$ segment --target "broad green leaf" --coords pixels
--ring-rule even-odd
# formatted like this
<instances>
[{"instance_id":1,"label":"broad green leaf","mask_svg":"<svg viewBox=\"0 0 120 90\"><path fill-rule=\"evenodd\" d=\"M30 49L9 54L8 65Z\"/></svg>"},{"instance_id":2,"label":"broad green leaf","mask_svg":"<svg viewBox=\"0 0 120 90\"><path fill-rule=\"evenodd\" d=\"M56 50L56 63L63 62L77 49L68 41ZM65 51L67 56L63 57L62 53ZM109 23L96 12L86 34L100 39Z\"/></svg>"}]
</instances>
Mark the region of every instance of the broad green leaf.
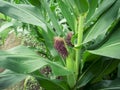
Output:
<instances>
[{"instance_id":1,"label":"broad green leaf","mask_svg":"<svg viewBox=\"0 0 120 90\"><path fill-rule=\"evenodd\" d=\"M40 0L27 0L33 5L39 7L41 6Z\"/></svg>"},{"instance_id":2,"label":"broad green leaf","mask_svg":"<svg viewBox=\"0 0 120 90\"><path fill-rule=\"evenodd\" d=\"M19 57L19 55L30 56L34 58L36 57L37 58L40 56L36 54L34 50L31 49L21 45L19 46L17 46L13 48L7 50L7 53L14 54L14 55L18 55ZM2 54L1 52L0 54ZM4 50L4 52L5 52L5 51Z\"/></svg>"},{"instance_id":3,"label":"broad green leaf","mask_svg":"<svg viewBox=\"0 0 120 90\"><path fill-rule=\"evenodd\" d=\"M0 67L6 68L18 73L30 73L35 71L43 67L43 66L48 65L52 68L54 75L60 76L58 75L62 76L67 75L72 73L69 71L64 67L56 63L51 61L46 58L43 58L37 55L34 51L23 46L18 46L14 48L6 51L0 51Z\"/></svg>"},{"instance_id":4,"label":"broad green leaf","mask_svg":"<svg viewBox=\"0 0 120 90\"><path fill-rule=\"evenodd\" d=\"M102 81L99 83L94 85L92 89L93 90L120 90L120 83L119 85L120 81L120 78L118 78L114 80L106 80Z\"/></svg>"},{"instance_id":5,"label":"broad green leaf","mask_svg":"<svg viewBox=\"0 0 120 90\"><path fill-rule=\"evenodd\" d=\"M99 0L88 0L89 4L89 9L88 13L86 17L86 21L88 21L89 18L90 20L90 18L94 13L97 7L98 1Z\"/></svg>"},{"instance_id":6,"label":"broad green leaf","mask_svg":"<svg viewBox=\"0 0 120 90\"><path fill-rule=\"evenodd\" d=\"M75 28L74 26L76 25L74 24L75 18L73 12L70 12L70 8L64 8L69 6L65 4L69 4L62 1L63 0L58 0L59 4L59 8L60 7L62 12L68 23L70 27L74 32Z\"/></svg>"},{"instance_id":7,"label":"broad green leaf","mask_svg":"<svg viewBox=\"0 0 120 90\"><path fill-rule=\"evenodd\" d=\"M38 76L34 76L39 82L42 87L46 89L44 90L69 90L68 86L65 81L59 80L53 80L55 79L51 80L43 77Z\"/></svg>"},{"instance_id":8,"label":"broad green leaf","mask_svg":"<svg viewBox=\"0 0 120 90\"><path fill-rule=\"evenodd\" d=\"M120 53L119 55L120 47L120 38L119 40L120 36L120 28L114 32L106 43L105 41L105 44L104 44L99 48L95 50L88 50L88 52L94 54L104 56L113 58L120 59Z\"/></svg>"},{"instance_id":9,"label":"broad green leaf","mask_svg":"<svg viewBox=\"0 0 120 90\"><path fill-rule=\"evenodd\" d=\"M24 54L24 52L21 56L20 53L12 54L9 52L8 53L1 51L0 53L3 53L1 54L0 54L0 58L1 58L0 62L0 66L4 68L6 68L18 73L30 73L34 71L39 69L44 66L48 64L47 63L41 60L45 60L42 58L38 58L33 56L27 55L29 54Z\"/></svg>"},{"instance_id":10,"label":"broad green leaf","mask_svg":"<svg viewBox=\"0 0 120 90\"><path fill-rule=\"evenodd\" d=\"M76 17L76 19L79 15L80 14L87 13L88 9L89 9L88 5L88 1L86 0L63 0L69 7L69 9L73 12Z\"/></svg>"},{"instance_id":11,"label":"broad green leaf","mask_svg":"<svg viewBox=\"0 0 120 90\"><path fill-rule=\"evenodd\" d=\"M6 15L21 21L27 23L39 26L43 28L44 29L46 29L45 21L44 20L39 9L35 7L30 5L18 4L19 5L15 4L9 3L5 1L1 0L0 1L0 12Z\"/></svg>"},{"instance_id":12,"label":"broad green leaf","mask_svg":"<svg viewBox=\"0 0 120 90\"><path fill-rule=\"evenodd\" d=\"M84 86L88 83L97 75L99 75L97 74L101 71L100 68L102 68L101 61L97 60L99 61L95 61L84 71L86 72L83 72L81 76L79 78L77 84L77 88L83 87ZM97 68L96 69L96 67L97 67ZM99 68L99 69L98 70L98 68Z\"/></svg>"},{"instance_id":13,"label":"broad green leaf","mask_svg":"<svg viewBox=\"0 0 120 90\"><path fill-rule=\"evenodd\" d=\"M99 17L116 2L116 0L103 0L102 3L100 3L100 5L96 9L95 11L94 14L92 14L92 17L86 21L85 27L89 27L91 25L95 23L96 20L98 19L98 17ZM92 8L92 13L94 10L95 9L95 5L92 6L92 7L94 7L94 9ZM97 1L99 2L98 0L96 0ZM95 0L92 0L95 1ZM91 5L90 5L91 8ZM91 0L90 0L91 1ZM100 2L101 2L101 1ZM106 3L107 3L107 4ZM90 10L91 11L91 10ZM88 15L89 15L89 14Z\"/></svg>"},{"instance_id":14,"label":"broad green leaf","mask_svg":"<svg viewBox=\"0 0 120 90\"><path fill-rule=\"evenodd\" d=\"M88 1L86 0L74 0L80 13L80 14L85 13L87 12L89 8L88 5Z\"/></svg>"},{"instance_id":15,"label":"broad green leaf","mask_svg":"<svg viewBox=\"0 0 120 90\"><path fill-rule=\"evenodd\" d=\"M113 60L109 59L111 60L108 59L108 60L105 58L106 59L102 58L104 59L100 58L100 59L96 61L92 61L94 62L90 64L92 65L88 65L90 66L86 69L85 70L81 76L79 78L77 83L77 87L79 88L86 85L86 84L90 83L91 80L93 82L91 83L97 82L103 78L103 76L108 74L112 72L117 66L120 61L118 60L111 59Z\"/></svg>"},{"instance_id":16,"label":"broad green leaf","mask_svg":"<svg viewBox=\"0 0 120 90\"><path fill-rule=\"evenodd\" d=\"M101 80L102 80L102 78L106 75L110 74L111 72L117 68L120 61L118 60L106 60L105 64L104 64L102 72L100 72L100 74L91 82L93 83L97 82Z\"/></svg>"},{"instance_id":17,"label":"broad green leaf","mask_svg":"<svg viewBox=\"0 0 120 90\"><path fill-rule=\"evenodd\" d=\"M24 75L24 74L17 73L7 70L3 71L5 72L0 73L0 90L2 90L12 85L14 85L19 82L25 79L28 75Z\"/></svg>"},{"instance_id":18,"label":"broad green leaf","mask_svg":"<svg viewBox=\"0 0 120 90\"><path fill-rule=\"evenodd\" d=\"M83 54L83 61L82 59L83 63L91 61L97 60L101 57L97 55L94 55L85 51Z\"/></svg>"},{"instance_id":19,"label":"broad green leaf","mask_svg":"<svg viewBox=\"0 0 120 90\"><path fill-rule=\"evenodd\" d=\"M106 33L111 26L112 28L112 24L116 22L118 19L118 13L120 6L120 0L118 0L107 12L102 15L93 27L92 27L87 35L84 40L83 43L85 43L95 39L100 35L103 34L103 35L106 34Z\"/></svg>"},{"instance_id":20,"label":"broad green leaf","mask_svg":"<svg viewBox=\"0 0 120 90\"><path fill-rule=\"evenodd\" d=\"M72 72L68 70L66 69L68 68L63 67L63 66L56 63L57 62L52 62L47 60L45 62L49 63L47 64L50 65L53 71L53 74L57 76L63 76L72 74Z\"/></svg>"},{"instance_id":21,"label":"broad green leaf","mask_svg":"<svg viewBox=\"0 0 120 90\"><path fill-rule=\"evenodd\" d=\"M73 12L77 19L78 14L79 16L79 11L77 6L74 0L64 0L64 1L67 5L68 8Z\"/></svg>"}]
</instances>

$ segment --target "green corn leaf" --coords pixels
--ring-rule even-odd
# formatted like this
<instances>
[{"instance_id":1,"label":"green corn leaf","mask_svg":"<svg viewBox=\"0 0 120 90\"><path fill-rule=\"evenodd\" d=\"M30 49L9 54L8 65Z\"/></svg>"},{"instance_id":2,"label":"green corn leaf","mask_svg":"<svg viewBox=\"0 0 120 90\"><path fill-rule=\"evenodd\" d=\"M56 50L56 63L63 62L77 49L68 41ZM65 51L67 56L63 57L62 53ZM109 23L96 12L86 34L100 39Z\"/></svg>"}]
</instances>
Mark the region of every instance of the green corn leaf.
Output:
<instances>
[{"instance_id":1,"label":"green corn leaf","mask_svg":"<svg viewBox=\"0 0 120 90\"><path fill-rule=\"evenodd\" d=\"M3 24L0 28L0 34L2 32L8 28L9 28L14 25L12 24L14 23L8 23L10 22Z\"/></svg>"},{"instance_id":2,"label":"green corn leaf","mask_svg":"<svg viewBox=\"0 0 120 90\"><path fill-rule=\"evenodd\" d=\"M97 2L96 2L97 0L92 0L92 2L94 2L94 3L92 3L90 4L90 9L89 9L89 12L91 13L91 12L94 12L92 15L91 18L89 18L90 16L89 16L89 13L88 13L87 19L86 18L85 27L89 27L90 25L94 24L102 14L106 11L116 2L116 0L103 0L102 3L100 3L100 5L96 9L94 13L95 6L96 6ZM93 6L92 4L94 4ZM106 3L108 3L106 4ZM90 0L91 1L91 0ZM99 1L98 1L99 2ZM96 2L96 3L95 2ZM95 3L95 4L94 3ZM92 5L92 6L91 5ZM93 8L94 7L94 8ZM92 9L92 10L91 9ZM89 18L89 19L88 18Z\"/></svg>"},{"instance_id":3,"label":"green corn leaf","mask_svg":"<svg viewBox=\"0 0 120 90\"><path fill-rule=\"evenodd\" d=\"M84 86L90 82L93 83L97 82L102 79L104 75L108 75L110 73L114 70L115 70L118 65L120 61L119 60L111 59L103 59L105 58L101 59L103 58L100 59L96 61L95 61L90 65L89 66L83 73L79 78L77 83L77 87L79 88Z\"/></svg>"},{"instance_id":4,"label":"green corn leaf","mask_svg":"<svg viewBox=\"0 0 120 90\"><path fill-rule=\"evenodd\" d=\"M120 6L120 1L119 0L112 6L114 7L112 7L104 14L103 14L93 27L92 27L87 35L84 40L83 43L85 43L97 38L99 35L104 34L102 35L106 34L106 32L110 29L108 28L112 27L112 24L116 22L118 19L118 13Z\"/></svg>"},{"instance_id":5,"label":"green corn leaf","mask_svg":"<svg viewBox=\"0 0 120 90\"><path fill-rule=\"evenodd\" d=\"M77 5L76 5L74 0L64 0L64 1L68 6L67 7L73 12L77 19L78 14L79 16L79 11Z\"/></svg>"},{"instance_id":6,"label":"green corn leaf","mask_svg":"<svg viewBox=\"0 0 120 90\"><path fill-rule=\"evenodd\" d=\"M53 90L51 89L58 90L69 90L69 88L65 81L59 80L53 80L55 79L51 80L43 77L38 76L34 76L39 82L41 86L47 90Z\"/></svg>"},{"instance_id":7,"label":"green corn leaf","mask_svg":"<svg viewBox=\"0 0 120 90\"><path fill-rule=\"evenodd\" d=\"M23 46L18 46L14 48L6 51L0 51L0 67L6 68L18 73L31 73L41 68L46 65L48 65L52 68L54 75L58 76L62 76L71 74L71 72L69 71L64 67L60 65L45 58L43 58L37 55L34 51Z\"/></svg>"},{"instance_id":8,"label":"green corn leaf","mask_svg":"<svg viewBox=\"0 0 120 90\"><path fill-rule=\"evenodd\" d=\"M33 5L39 7L41 6L40 0L27 0Z\"/></svg>"},{"instance_id":9,"label":"green corn leaf","mask_svg":"<svg viewBox=\"0 0 120 90\"><path fill-rule=\"evenodd\" d=\"M77 88L83 87L84 86L88 83L97 75L99 75L97 74L101 71L100 68L102 68L101 61L97 60L99 61L95 61L84 71L86 72L83 72L81 76L79 78L77 84ZM97 68L96 69L96 67L97 67ZM98 70L98 68L99 68L99 69Z\"/></svg>"},{"instance_id":10,"label":"green corn leaf","mask_svg":"<svg viewBox=\"0 0 120 90\"><path fill-rule=\"evenodd\" d=\"M37 70L45 65L46 65L48 64L44 62L41 60L45 60L43 58L39 58L39 56L37 55L31 50L22 46L18 46L12 49L6 50L8 51L0 51L0 58L1 58L0 62L0 66L4 68L6 68L18 73L29 73L34 71Z\"/></svg>"},{"instance_id":11,"label":"green corn leaf","mask_svg":"<svg viewBox=\"0 0 120 90\"><path fill-rule=\"evenodd\" d=\"M120 47L120 38L119 40L120 36L120 28L114 32L107 42L104 42L106 43L102 45L99 49L94 50L90 50L87 52L94 54L104 56L113 58L120 59L120 53L119 55Z\"/></svg>"},{"instance_id":12,"label":"green corn leaf","mask_svg":"<svg viewBox=\"0 0 120 90\"><path fill-rule=\"evenodd\" d=\"M100 73L92 82L93 83L100 81L101 81L104 76L109 74L117 68L120 61L118 60L106 60L104 65L103 68L103 69Z\"/></svg>"},{"instance_id":13,"label":"green corn leaf","mask_svg":"<svg viewBox=\"0 0 120 90\"><path fill-rule=\"evenodd\" d=\"M80 14L85 13L87 12L89 8L88 5L88 1L86 0L74 0L74 2L75 2Z\"/></svg>"},{"instance_id":14,"label":"green corn leaf","mask_svg":"<svg viewBox=\"0 0 120 90\"><path fill-rule=\"evenodd\" d=\"M63 0L58 0L59 4L60 7L62 12L68 23L70 27L74 32L75 28L74 26L76 25L74 24L75 18L73 12L70 12L70 8L64 8L69 6L65 4L68 4L62 1Z\"/></svg>"},{"instance_id":15,"label":"green corn leaf","mask_svg":"<svg viewBox=\"0 0 120 90\"><path fill-rule=\"evenodd\" d=\"M33 6L21 4L17 4L19 5L15 4L9 3L2 0L0 0L0 12L6 15L21 21L27 23L39 26L43 28L44 29L46 29L45 21L44 20L39 9Z\"/></svg>"},{"instance_id":16,"label":"green corn leaf","mask_svg":"<svg viewBox=\"0 0 120 90\"><path fill-rule=\"evenodd\" d=\"M88 1L86 0L65 0L65 3L69 5L67 6L70 6L70 8L76 17L76 19L79 15L80 14L88 13L87 12L89 8L88 5Z\"/></svg>"},{"instance_id":17,"label":"green corn leaf","mask_svg":"<svg viewBox=\"0 0 120 90\"><path fill-rule=\"evenodd\" d=\"M19 82L23 80L28 77L28 75L17 73L7 70L3 71L5 72L0 73L0 90L2 90L10 86L14 85Z\"/></svg>"},{"instance_id":18,"label":"green corn leaf","mask_svg":"<svg viewBox=\"0 0 120 90\"><path fill-rule=\"evenodd\" d=\"M89 4L89 9L88 13L86 17L86 20L87 22L94 13L97 7L98 1L99 0L88 0Z\"/></svg>"},{"instance_id":19,"label":"green corn leaf","mask_svg":"<svg viewBox=\"0 0 120 90\"><path fill-rule=\"evenodd\" d=\"M0 89L2 90L8 87L16 84L17 83L18 83L23 80L29 76L31 76L30 74L26 74L28 75L24 74L17 73L7 70L3 71L5 72L0 73ZM32 74L32 77L35 77L39 82L41 86L47 90L55 89L62 90L69 90L68 87L64 81L56 80L52 79L54 80L51 80L39 75L40 76L38 76L34 74L33 76Z\"/></svg>"},{"instance_id":20,"label":"green corn leaf","mask_svg":"<svg viewBox=\"0 0 120 90\"><path fill-rule=\"evenodd\" d=\"M119 90L120 88L120 83L119 85L120 81L120 78L118 78L114 80L104 80L99 83L95 84L92 88L92 90Z\"/></svg>"}]
</instances>

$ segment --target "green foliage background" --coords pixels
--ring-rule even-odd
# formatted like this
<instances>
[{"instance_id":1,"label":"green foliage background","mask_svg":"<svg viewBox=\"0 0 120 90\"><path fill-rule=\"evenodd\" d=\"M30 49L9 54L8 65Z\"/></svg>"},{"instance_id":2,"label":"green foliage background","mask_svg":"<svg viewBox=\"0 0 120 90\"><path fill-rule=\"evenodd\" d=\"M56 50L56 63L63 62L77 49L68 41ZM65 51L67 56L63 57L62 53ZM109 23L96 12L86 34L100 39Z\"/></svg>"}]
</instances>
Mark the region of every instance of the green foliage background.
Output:
<instances>
[{"instance_id":1,"label":"green foliage background","mask_svg":"<svg viewBox=\"0 0 120 90\"><path fill-rule=\"evenodd\" d=\"M37 49L39 51L40 55L36 53L36 47L29 48L25 46L20 46L4 51L0 50L0 67L7 69L0 74L0 89L3 89L9 86L21 81L30 76L36 78L40 84L40 86L46 90L89 90L99 90L120 89L119 81L120 73L120 64L119 66L120 58L120 53L119 55L120 47L120 25L119 27L120 21L120 0L0 0L0 12L6 16L4 17L0 15L0 18L8 21L0 27L0 34L6 35L10 30L8 29L14 28L15 31L18 32L18 28L20 28L24 31L28 32L36 38L37 42L41 42L45 50ZM64 40L69 32L73 33L71 41L74 47L66 46L69 54L65 59L60 55L54 47L54 37L62 37ZM52 71L49 76L46 76L38 70L45 68L43 67L48 66ZM58 77L62 77L62 79L57 79Z\"/></svg>"}]
</instances>

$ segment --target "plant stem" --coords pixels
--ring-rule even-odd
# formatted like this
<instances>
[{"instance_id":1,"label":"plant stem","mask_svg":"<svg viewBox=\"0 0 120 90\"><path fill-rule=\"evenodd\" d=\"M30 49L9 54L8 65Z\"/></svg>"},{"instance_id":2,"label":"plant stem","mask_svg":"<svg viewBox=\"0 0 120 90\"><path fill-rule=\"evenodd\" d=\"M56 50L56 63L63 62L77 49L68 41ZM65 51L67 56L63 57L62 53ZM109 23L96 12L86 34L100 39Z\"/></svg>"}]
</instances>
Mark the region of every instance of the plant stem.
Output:
<instances>
[{"instance_id":1,"label":"plant stem","mask_svg":"<svg viewBox=\"0 0 120 90\"><path fill-rule=\"evenodd\" d=\"M26 90L27 85L28 81L31 77L29 76L25 79L24 84L24 89L22 90Z\"/></svg>"},{"instance_id":2,"label":"plant stem","mask_svg":"<svg viewBox=\"0 0 120 90\"><path fill-rule=\"evenodd\" d=\"M78 24L77 33L78 35L76 47L76 66L75 64L76 68L76 77L77 75L78 77L79 67L81 60L81 54L80 56L81 50L81 45L83 37L83 34L84 22L85 15L80 15L78 18Z\"/></svg>"}]
</instances>

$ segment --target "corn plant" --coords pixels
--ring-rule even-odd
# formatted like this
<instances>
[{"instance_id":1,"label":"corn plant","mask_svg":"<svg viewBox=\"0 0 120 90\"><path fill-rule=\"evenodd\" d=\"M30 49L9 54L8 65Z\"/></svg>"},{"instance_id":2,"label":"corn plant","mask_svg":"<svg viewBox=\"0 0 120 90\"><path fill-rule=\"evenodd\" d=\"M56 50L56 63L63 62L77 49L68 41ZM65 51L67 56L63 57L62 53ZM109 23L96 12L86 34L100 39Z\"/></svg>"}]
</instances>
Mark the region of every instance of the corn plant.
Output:
<instances>
[{"instance_id":1,"label":"corn plant","mask_svg":"<svg viewBox=\"0 0 120 90\"><path fill-rule=\"evenodd\" d=\"M42 42L44 46L44 50L38 50L39 54L34 50L36 49L31 49L25 46L20 46L4 51L0 51L0 67L7 69L0 74L0 89L3 89L7 87L23 80L30 76L35 78L39 82L41 87L46 90L106 90L113 89L111 90L120 89L120 63L119 65L120 59L120 28L119 23L120 25L120 0L35 0L37 1L31 0L12 0L15 2L9 2L2 0L0 0L0 12L10 17L20 21L29 25L31 30L34 34L39 42Z\"/></svg>"}]
</instances>

